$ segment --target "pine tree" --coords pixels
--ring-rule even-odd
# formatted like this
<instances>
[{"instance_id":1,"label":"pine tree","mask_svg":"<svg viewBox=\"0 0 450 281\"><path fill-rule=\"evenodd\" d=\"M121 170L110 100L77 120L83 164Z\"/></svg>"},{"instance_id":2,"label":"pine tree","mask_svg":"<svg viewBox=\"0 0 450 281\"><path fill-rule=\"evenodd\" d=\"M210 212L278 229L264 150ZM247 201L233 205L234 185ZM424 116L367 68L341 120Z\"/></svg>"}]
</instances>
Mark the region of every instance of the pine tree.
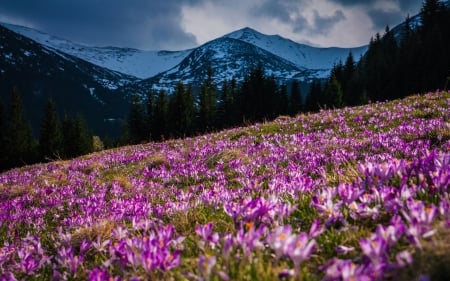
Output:
<instances>
[{"instance_id":1,"label":"pine tree","mask_svg":"<svg viewBox=\"0 0 450 281\"><path fill-rule=\"evenodd\" d=\"M339 82L334 74L328 82L325 88L325 96L326 100L325 104L329 107L339 108L343 106L343 102L342 97L343 99L343 94L341 86Z\"/></svg>"},{"instance_id":2,"label":"pine tree","mask_svg":"<svg viewBox=\"0 0 450 281\"><path fill-rule=\"evenodd\" d=\"M289 114L289 101L287 85L285 84L284 84L280 86L278 92L279 98L277 108L277 114L280 115L284 115Z\"/></svg>"},{"instance_id":3,"label":"pine tree","mask_svg":"<svg viewBox=\"0 0 450 281\"><path fill-rule=\"evenodd\" d=\"M199 102L199 126L201 131L207 131L213 128L216 122L217 112L216 105L217 107L216 89L215 85L213 81L213 71L211 67L209 67L207 73L207 77L204 83L202 84L200 93Z\"/></svg>"},{"instance_id":4,"label":"pine tree","mask_svg":"<svg viewBox=\"0 0 450 281\"><path fill-rule=\"evenodd\" d=\"M230 114L232 97L231 96L229 84L228 80L224 80L220 94L220 98L218 100L217 116L218 121L217 124L219 128L229 127L230 122L228 114Z\"/></svg>"},{"instance_id":5,"label":"pine tree","mask_svg":"<svg viewBox=\"0 0 450 281\"><path fill-rule=\"evenodd\" d=\"M194 126L195 122L195 109L193 91L192 86L188 85L182 98L183 103L182 112L181 127L182 125L182 132L184 136L189 136L193 134L195 129Z\"/></svg>"},{"instance_id":6,"label":"pine tree","mask_svg":"<svg viewBox=\"0 0 450 281\"><path fill-rule=\"evenodd\" d=\"M172 135L176 137L183 137L191 134L193 130L194 112L194 104L192 90L191 86L186 86L181 82L177 83L175 91L171 97L170 97L168 109L168 124L169 130Z\"/></svg>"},{"instance_id":7,"label":"pine tree","mask_svg":"<svg viewBox=\"0 0 450 281\"><path fill-rule=\"evenodd\" d=\"M76 143L75 150L76 156L83 155L90 153L93 151L93 145L92 141L93 139L92 134L88 132L85 121L82 115L78 114L74 121L74 136L76 141L74 142Z\"/></svg>"},{"instance_id":8,"label":"pine tree","mask_svg":"<svg viewBox=\"0 0 450 281\"><path fill-rule=\"evenodd\" d=\"M356 65L353 56L351 52L350 51L345 62L343 70L343 81L341 81L341 83L343 91L343 98L344 104L349 105L356 105L357 103L357 97L356 99L357 94L355 91L353 83L354 76L356 71Z\"/></svg>"},{"instance_id":9,"label":"pine tree","mask_svg":"<svg viewBox=\"0 0 450 281\"><path fill-rule=\"evenodd\" d=\"M301 98L300 85L298 81L294 79L291 86L291 90L289 104L289 114L293 116L300 112L302 107L302 102Z\"/></svg>"},{"instance_id":10,"label":"pine tree","mask_svg":"<svg viewBox=\"0 0 450 281\"><path fill-rule=\"evenodd\" d=\"M153 138L152 133L153 129L152 128L154 115L153 117L154 111L154 99L155 93L151 90L147 95L146 103L146 107L145 118L146 116L145 125L145 133L148 138L149 141Z\"/></svg>"},{"instance_id":11,"label":"pine tree","mask_svg":"<svg viewBox=\"0 0 450 281\"><path fill-rule=\"evenodd\" d=\"M75 142L76 142L74 131L74 124L73 119L69 117L67 113L66 113L61 124L62 144L62 151L63 151L62 155L64 159L72 158L76 156L76 146Z\"/></svg>"},{"instance_id":12,"label":"pine tree","mask_svg":"<svg viewBox=\"0 0 450 281\"><path fill-rule=\"evenodd\" d=\"M60 126L56 110L56 107L52 99L49 99L46 106L43 118L41 123L39 143L39 152L41 160L45 160L49 158L60 157L62 150L62 138Z\"/></svg>"},{"instance_id":13,"label":"pine tree","mask_svg":"<svg viewBox=\"0 0 450 281\"><path fill-rule=\"evenodd\" d=\"M0 101L0 171L1 171L6 168L7 164L6 161L6 157L5 152L6 154L5 145L6 145L5 140L5 132L6 134L5 121L4 108L1 98Z\"/></svg>"},{"instance_id":14,"label":"pine tree","mask_svg":"<svg viewBox=\"0 0 450 281\"><path fill-rule=\"evenodd\" d=\"M26 121L24 111L20 94L15 87L12 92L8 117L6 126L5 141L5 150L6 160L10 168L32 163L36 160L36 144L33 138L30 125Z\"/></svg>"},{"instance_id":15,"label":"pine tree","mask_svg":"<svg viewBox=\"0 0 450 281\"><path fill-rule=\"evenodd\" d=\"M93 151L93 139L92 134L89 133L86 127L84 119L80 114L74 119L65 114L61 127L62 137L63 142L62 149L64 158L71 158L86 154L87 154Z\"/></svg>"},{"instance_id":16,"label":"pine tree","mask_svg":"<svg viewBox=\"0 0 450 281\"><path fill-rule=\"evenodd\" d=\"M309 93L307 97L306 106L306 110L309 111L318 111L320 107L324 102L321 84L319 80L315 78L312 82Z\"/></svg>"},{"instance_id":17,"label":"pine tree","mask_svg":"<svg viewBox=\"0 0 450 281\"><path fill-rule=\"evenodd\" d=\"M137 95L134 95L132 101L127 119L127 126L129 137L129 142L133 144L139 143L147 139L148 136L146 128L146 119L142 105L142 104Z\"/></svg>"},{"instance_id":18,"label":"pine tree","mask_svg":"<svg viewBox=\"0 0 450 281\"><path fill-rule=\"evenodd\" d=\"M154 110L153 117L152 135L155 140L163 140L166 135L167 137L167 120L168 104L167 95L164 90L160 90L157 97L155 104Z\"/></svg>"}]
</instances>

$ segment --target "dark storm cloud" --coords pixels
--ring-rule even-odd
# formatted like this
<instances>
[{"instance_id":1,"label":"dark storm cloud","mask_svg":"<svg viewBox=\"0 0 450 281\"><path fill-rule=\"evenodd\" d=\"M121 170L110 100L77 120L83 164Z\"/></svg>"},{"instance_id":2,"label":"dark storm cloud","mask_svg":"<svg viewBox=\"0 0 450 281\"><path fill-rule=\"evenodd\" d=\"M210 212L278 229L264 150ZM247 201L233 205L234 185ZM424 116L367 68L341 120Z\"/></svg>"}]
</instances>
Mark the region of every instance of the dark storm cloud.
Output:
<instances>
[{"instance_id":1,"label":"dark storm cloud","mask_svg":"<svg viewBox=\"0 0 450 281\"><path fill-rule=\"evenodd\" d=\"M174 0L155 1L145 0L78 0L74 1L54 0L37 1L33 0L0 0L0 17L27 23L40 30L76 41L94 45L104 45L123 46L149 49L191 47L197 44L195 36L184 31L181 26L181 10L183 4L194 5L201 0L184 0L180 1Z\"/></svg>"},{"instance_id":2,"label":"dark storm cloud","mask_svg":"<svg viewBox=\"0 0 450 281\"><path fill-rule=\"evenodd\" d=\"M328 34L335 24L345 19L345 17L342 11L337 11L331 16L321 16L317 10L314 10L313 23L309 22L299 11L301 11L304 5L308 4L309 0L288 0L283 1L279 0L275 1L261 1L260 3L253 12L256 15L261 16L261 15L278 20L279 22L288 24L292 26L292 31L295 33L320 34Z\"/></svg>"},{"instance_id":3,"label":"dark storm cloud","mask_svg":"<svg viewBox=\"0 0 450 281\"><path fill-rule=\"evenodd\" d=\"M384 28L389 25L391 29L393 27L392 23L399 23L406 18L403 12L395 11L386 11L378 9L374 9L369 11L368 10L368 14L371 19L375 29L380 30Z\"/></svg>"},{"instance_id":4,"label":"dark storm cloud","mask_svg":"<svg viewBox=\"0 0 450 281\"><path fill-rule=\"evenodd\" d=\"M346 19L342 11L339 10L334 12L335 13L331 16L320 16L319 12L316 10L314 10L314 27L311 31L315 33L319 33L324 35L328 34L328 33L333 27L335 25L341 21Z\"/></svg>"},{"instance_id":5,"label":"dark storm cloud","mask_svg":"<svg viewBox=\"0 0 450 281\"><path fill-rule=\"evenodd\" d=\"M397 10L388 9L374 8L375 4L379 4L383 1L377 0L329 0L329 1L349 7L350 6L357 6L364 7L373 24L375 29L385 28L388 24L392 27L398 24L404 20L408 14L412 15L420 10L421 1L402 0L389 0L383 2L389 2L398 8Z\"/></svg>"}]
</instances>

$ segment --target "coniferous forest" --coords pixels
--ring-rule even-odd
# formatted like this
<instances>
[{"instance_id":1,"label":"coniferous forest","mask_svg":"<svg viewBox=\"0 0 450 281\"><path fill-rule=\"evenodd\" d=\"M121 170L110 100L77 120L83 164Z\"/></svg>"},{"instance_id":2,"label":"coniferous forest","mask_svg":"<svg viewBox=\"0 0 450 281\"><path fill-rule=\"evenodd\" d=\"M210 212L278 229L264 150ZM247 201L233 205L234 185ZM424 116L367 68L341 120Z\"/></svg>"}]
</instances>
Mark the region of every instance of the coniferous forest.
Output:
<instances>
[{"instance_id":1,"label":"coniferous forest","mask_svg":"<svg viewBox=\"0 0 450 281\"><path fill-rule=\"evenodd\" d=\"M0 100L0 170L55 159L66 159L108 147L190 136L250 123L273 119L281 115L294 115L300 112L312 112L324 108L337 108L400 98L410 94L419 93L447 87L450 71L450 7L436 0L426 0L422 6L419 26L408 17L395 31L387 27L384 34L376 34L370 41L368 50L362 58L356 58L350 53L344 62L340 62L334 65L330 75L327 79L310 81L310 92L302 93L299 81L294 80L284 84L265 74L263 65L255 65L240 84L234 78L224 82L220 85L215 85L213 69L209 67L203 84L195 88L180 81L171 94L163 90L157 92L151 91L144 97L137 95L132 100L128 116L124 119L122 136L117 140L106 139L100 140L84 121L83 116L57 116L57 105L50 99L42 112L42 119L38 137L33 136L30 126L26 120L20 94L17 89L12 89L9 105Z\"/></svg>"}]
</instances>

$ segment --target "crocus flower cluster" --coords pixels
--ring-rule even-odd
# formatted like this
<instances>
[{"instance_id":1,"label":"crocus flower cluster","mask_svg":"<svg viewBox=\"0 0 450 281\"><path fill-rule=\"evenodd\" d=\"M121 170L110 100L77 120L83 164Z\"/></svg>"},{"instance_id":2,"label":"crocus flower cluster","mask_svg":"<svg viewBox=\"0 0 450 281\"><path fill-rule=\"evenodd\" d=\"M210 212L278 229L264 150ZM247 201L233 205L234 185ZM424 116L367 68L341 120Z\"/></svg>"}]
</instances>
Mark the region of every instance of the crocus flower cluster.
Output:
<instances>
[{"instance_id":1,"label":"crocus flower cluster","mask_svg":"<svg viewBox=\"0 0 450 281\"><path fill-rule=\"evenodd\" d=\"M25 167L0 174L0 280L175 280L185 278L195 280L264 280L308 276L312 279L337 280L370 280L395 279L395 275L405 269L414 269L415 255L428 250L450 231L450 93L436 92L391 102L336 110L323 110L316 114L301 115L197 137L131 146L100 152L75 159ZM417 277L426 277L429 272L417 272Z\"/></svg>"}]
</instances>

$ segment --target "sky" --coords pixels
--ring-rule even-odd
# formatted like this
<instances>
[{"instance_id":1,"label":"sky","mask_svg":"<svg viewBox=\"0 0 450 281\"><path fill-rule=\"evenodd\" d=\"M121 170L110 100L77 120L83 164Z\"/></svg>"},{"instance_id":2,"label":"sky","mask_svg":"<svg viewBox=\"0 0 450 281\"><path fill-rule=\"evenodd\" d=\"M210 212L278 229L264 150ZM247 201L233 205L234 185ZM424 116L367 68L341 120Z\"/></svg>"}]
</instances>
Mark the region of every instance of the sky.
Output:
<instances>
[{"instance_id":1,"label":"sky","mask_svg":"<svg viewBox=\"0 0 450 281\"><path fill-rule=\"evenodd\" d=\"M412 16L419 12L422 4L421 0L161 0L0 0L0 21L30 27L75 42L92 46L112 46L136 48L146 50L181 50L195 47L228 33L244 27L249 27L268 35L277 34L298 42L320 47L354 47L368 44L370 38L378 32L382 33L387 25L393 27L403 21L408 14Z\"/></svg>"}]
</instances>

